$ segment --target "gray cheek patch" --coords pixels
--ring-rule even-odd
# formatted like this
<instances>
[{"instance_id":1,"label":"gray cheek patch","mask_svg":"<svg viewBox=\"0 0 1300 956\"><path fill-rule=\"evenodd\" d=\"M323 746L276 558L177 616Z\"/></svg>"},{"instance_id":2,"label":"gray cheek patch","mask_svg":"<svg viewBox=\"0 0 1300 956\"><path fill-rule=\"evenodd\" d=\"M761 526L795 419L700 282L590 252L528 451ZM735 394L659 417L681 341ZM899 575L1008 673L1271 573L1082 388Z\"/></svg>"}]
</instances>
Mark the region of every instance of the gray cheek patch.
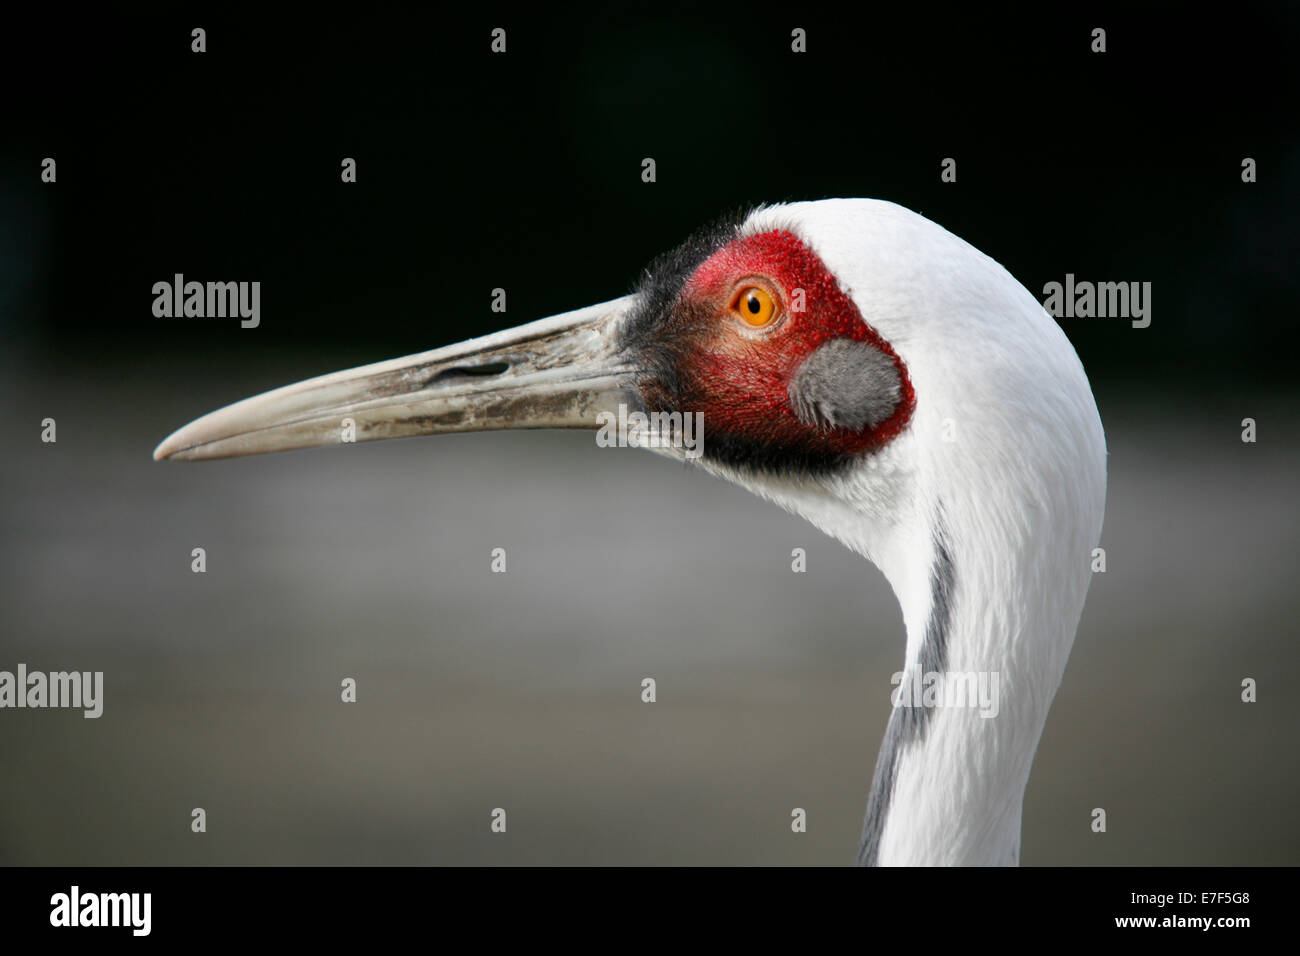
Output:
<instances>
[{"instance_id":1,"label":"gray cheek patch","mask_svg":"<svg viewBox=\"0 0 1300 956\"><path fill-rule=\"evenodd\" d=\"M839 337L823 344L804 361L790 381L788 393L793 411L803 423L820 427L841 427L856 431L875 426L887 420L897 407L902 393L900 377L893 359L867 343Z\"/></svg>"}]
</instances>

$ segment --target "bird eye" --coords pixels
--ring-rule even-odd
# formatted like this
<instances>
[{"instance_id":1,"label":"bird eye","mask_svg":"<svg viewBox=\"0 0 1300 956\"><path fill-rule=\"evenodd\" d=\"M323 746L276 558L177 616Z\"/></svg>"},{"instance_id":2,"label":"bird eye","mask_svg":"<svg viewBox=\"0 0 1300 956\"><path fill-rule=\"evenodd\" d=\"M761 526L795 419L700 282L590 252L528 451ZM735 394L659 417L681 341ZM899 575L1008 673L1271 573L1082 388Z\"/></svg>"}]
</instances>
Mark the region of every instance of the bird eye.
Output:
<instances>
[{"instance_id":1,"label":"bird eye","mask_svg":"<svg viewBox=\"0 0 1300 956\"><path fill-rule=\"evenodd\" d=\"M736 294L732 302L731 308L747 326L758 328L770 325L776 316L777 311L775 299L768 290L756 285L749 285L741 288Z\"/></svg>"}]
</instances>

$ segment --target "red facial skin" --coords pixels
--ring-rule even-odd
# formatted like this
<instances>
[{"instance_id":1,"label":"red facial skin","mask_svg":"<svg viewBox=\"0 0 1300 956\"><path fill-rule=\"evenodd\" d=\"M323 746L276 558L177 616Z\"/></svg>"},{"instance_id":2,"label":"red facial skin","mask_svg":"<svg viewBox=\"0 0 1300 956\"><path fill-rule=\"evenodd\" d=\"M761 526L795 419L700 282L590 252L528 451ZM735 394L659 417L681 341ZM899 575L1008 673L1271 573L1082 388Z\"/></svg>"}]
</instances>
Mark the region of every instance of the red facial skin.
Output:
<instances>
[{"instance_id":1,"label":"red facial skin","mask_svg":"<svg viewBox=\"0 0 1300 956\"><path fill-rule=\"evenodd\" d=\"M703 262L683 287L679 309L688 328L679 330L681 345L678 349L681 376L688 392L685 411L703 411L706 431L806 453L852 456L882 446L906 427L915 407L914 391L903 362L884 339L866 323L853 301L840 289L833 275L807 246L788 230L775 230L731 242ZM806 424L794 415L788 394L789 382L803 361L822 344L839 337L868 343L893 359L899 373L902 395L892 415L886 421L859 431ZM777 296L779 314L772 324L759 330L748 326L731 308L737 292L748 285L762 285ZM804 312L791 310L797 288L805 290Z\"/></svg>"}]
</instances>

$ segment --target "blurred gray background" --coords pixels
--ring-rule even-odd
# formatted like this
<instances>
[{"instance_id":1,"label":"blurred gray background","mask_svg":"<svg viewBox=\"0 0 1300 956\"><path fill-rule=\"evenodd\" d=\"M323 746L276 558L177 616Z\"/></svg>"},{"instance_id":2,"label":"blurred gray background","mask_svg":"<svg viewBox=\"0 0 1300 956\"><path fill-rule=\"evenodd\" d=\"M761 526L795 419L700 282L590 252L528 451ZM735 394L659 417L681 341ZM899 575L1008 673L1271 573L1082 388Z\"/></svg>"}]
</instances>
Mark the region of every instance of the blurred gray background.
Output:
<instances>
[{"instance_id":1,"label":"blurred gray background","mask_svg":"<svg viewBox=\"0 0 1300 956\"><path fill-rule=\"evenodd\" d=\"M850 863L904 638L899 609L875 568L807 525L734 487L639 450L598 449L588 433L543 432L416 439L202 464L153 463L149 451L173 426L230 399L321 370L303 363L258 372L196 359L123 373L89 363L4 376L3 538L0 597L5 619L2 666L105 671L104 717L28 710L0 712L0 862L34 864L269 863ZM1289 402L1211 408L1099 391L1111 454L1105 574L1095 576L1072 659L1038 753L1025 804L1023 863L1295 864L1300 843L1296 621L1296 422ZM48 413L60 421L57 445L33 441L32 423ZM1261 421L1259 443L1242 445L1237 420L1248 411ZM508 834L488 832L492 808L508 809ZM808 809L808 833L789 832L791 807ZM1259 680L1259 703L1238 701L1244 676ZM807 548L808 573L790 573L790 548ZM507 574L489 572L491 548L507 548ZM357 678L358 703L339 702L342 677ZM208 833L190 833L190 809L208 810ZM659 702L640 702L642 677L657 678ZM1109 832L1092 834L1089 812L1106 807ZM207 548L208 572L191 573L191 548Z\"/></svg>"},{"instance_id":2,"label":"blurred gray background","mask_svg":"<svg viewBox=\"0 0 1300 956\"><path fill-rule=\"evenodd\" d=\"M1123 320L1062 320L1092 380L1111 448L1105 574L1095 576L1077 642L1038 753L1024 808L1025 864L1255 864L1300 862L1297 541L1300 147L1296 124L1298 6L1266 7L1214 23L1167 10L799 9L753 3L523 11L445 7L397 16L370 9L342 19L204 14L208 52L191 53L191 13L13 11L0 26L0 81L9 88L0 166L0 666L105 672L104 717L61 711L0 710L0 864L307 863L851 863L904 638L899 608L879 572L828 538L740 490L640 451L599 449L587 433L460 435L202 464L153 463L151 449L174 428L233 400L319 373L427 349L625 293L645 263L730 207L846 195L885 198L921 212L1001 262L1036 295L1049 280L1152 282L1152 326L1138 331ZM262 281L262 324L153 318L151 285L179 272L202 281ZM1099 15L1111 42L1104 56L1088 48ZM489 30L508 28L509 53L490 54ZM493 807L508 809L508 835L488 832ZM808 53L791 54L790 26L807 29ZM1259 680L1259 703L1240 703L1242 678ZM791 548L807 548L808 573L789 572ZM808 833L789 832L793 806L808 809ZM508 549L508 573L489 573L493 547ZM340 158L357 159L357 183L340 183ZM207 809L208 833L190 833L191 808ZM358 703L339 702L342 678L358 680ZM506 316L488 309L495 287L509 290ZM40 443L43 418L58 420L58 443ZM658 680L658 703L640 703L645 676ZM1109 811L1105 836L1088 828L1096 806ZM1239 441L1246 416L1258 420L1258 443ZM43 158L57 158L57 183L40 182ZM191 574L191 549L202 546L209 570ZM1241 182L1242 157L1257 160L1257 182ZM939 180L945 157L957 159L957 182ZM640 179L645 156L658 160L655 184Z\"/></svg>"}]
</instances>

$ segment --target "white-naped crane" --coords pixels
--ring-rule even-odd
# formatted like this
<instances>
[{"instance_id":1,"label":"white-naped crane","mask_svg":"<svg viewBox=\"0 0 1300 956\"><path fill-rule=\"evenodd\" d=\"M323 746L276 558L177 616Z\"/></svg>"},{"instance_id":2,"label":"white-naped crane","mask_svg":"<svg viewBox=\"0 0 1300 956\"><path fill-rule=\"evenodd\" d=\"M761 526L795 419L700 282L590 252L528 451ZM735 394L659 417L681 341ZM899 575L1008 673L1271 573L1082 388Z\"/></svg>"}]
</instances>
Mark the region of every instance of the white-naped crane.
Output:
<instances>
[{"instance_id":1,"label":"white-naped crane","mask_svg":"<svg viewBox=\"0 0 1300 956\"><path fill-rule=\"evenodd\" d=\"M311 379L216 410L173 433L155 450L154 458L188 460L228 457L339 443L348 427L360 441L429 434L512 428L597 428L619 411L703 414L703 467L800 515L879 566L900 601L907 637L900 688L932 684L927 675L992 675L997 713L958 702L896 698L873 776L857 862L869 865L1016 864L1019 856L1023 796L1042 729L1066 664L1089 585L1091 555L1101 532L1106 480L1104 433L1088 380L1071 343L1040 303L999 264L926 218L884 201L836 199L762 207L707 228L652 264L632 295L445 348ZM659 442L657 453L687 458L681 443Z\"/></svg>"}]
</instances>

